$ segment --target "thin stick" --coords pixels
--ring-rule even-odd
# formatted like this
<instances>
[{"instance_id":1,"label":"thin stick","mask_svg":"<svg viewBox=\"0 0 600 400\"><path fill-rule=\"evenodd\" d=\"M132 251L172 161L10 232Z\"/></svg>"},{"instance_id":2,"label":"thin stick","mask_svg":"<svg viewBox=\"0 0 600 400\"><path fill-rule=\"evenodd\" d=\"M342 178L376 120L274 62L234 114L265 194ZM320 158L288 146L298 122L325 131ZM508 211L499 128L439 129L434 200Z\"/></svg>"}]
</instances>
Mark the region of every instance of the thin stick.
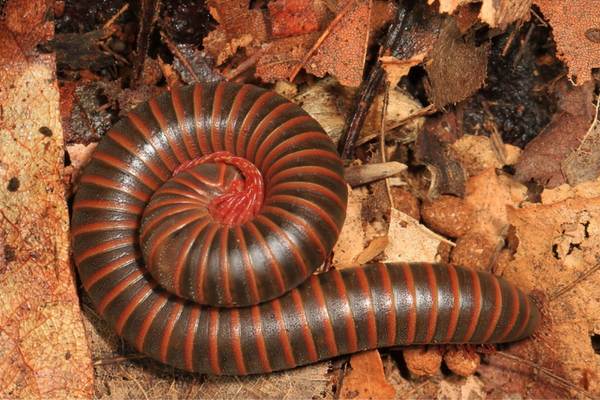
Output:
<instances>
[{"instance_id":1,"label":"thin stick","mask_svg":"<svg viewBox=\"0 0 600 400\"><path fill-rule=\"evenodd\" d=\"M494 353L502 356L513 361L524 364L533 368L537 371L547 376L564 385L568 389L576 390L585 396L591 399L595 398L588 392L566 379L556 374L552 371L546 368L526 359L501 351L498 351Z\"/></svg>"},{"instance_id":2,"label":"thin stick","mask_svg":"<svg viewBox=\"0 0 600 400\"><path fill-rule=\"evenodd\" d=\"M586 279L594 273L600 270L600 262L598 264L590 268L584 272L577 278L563 288L558 290L549 296L549 301L555 300L564 294L568 292L584 280Z\"/></svg>"},{"instance_id":3,"label":"thin stick","mask_svg":"<svg viewBox=\"0 0 600 400\"><path fill-rule=\"evenodd\" d=\"M241 63L236 67L228 71L223 74L226 80L232 80L234 79L250 68L255 65L258 60L272 45L272 43L269 43L249 57Z\"/></svg>"},{"instance_id":4,"label":"thin stick","mask_svg":"<svg viewBox=\"0 0 600 400\"><path fill-rule=\"evenodd\" d=\"M293 81L301 69L305 66L308 61L318 49L322 44L326 38L330 35L333 30L342 20L355 6L360 0L355 0L348 3L339 13L332 21L317 40L311 49L307 52L303 58L292 70L289 77L289 81Z\"/></svg>"},{"instance_id":5,"label":"thin stick","mask_svg":"<svg viewBox=\"0 0 600 400\"><path fill-rule=\"evenodd\" d=\"M128 2L121 7L121 9L114 15L103 25L103 29L105 30L111 27L115 22L124 12L128 10L129 6Z\"/></svg>"},{"instance_id":6,"label":"thin stick","mask_svg":"<svg viewBox=\"0 0 600 400\"><path fill-rule=\"evenodd\" d=\"M116 364L132 360L144 359L148 358L146 355L138 353L131 354L119 356L108 358L97 359L93 361L93 366L102 366Z\"/></svg>"},{"instance_id":7,"label":"thin stick","mask_svg":"<svg viewBox=\"0 0 600 400\"><path fill-rule=\"evenodd\" d=\"M433 104L431 104L419 110L398 121L390 126L386 126L385 130L386 135L393 130L408 123L409 122L419 117L430 115L438 111ZM355 145L359 146L368 142L378 137L378 134L372 134L364 137L356 141Z\"/></svg>"},{"instance_id":8,"label":"thin stick","mask_svg":"<svg viewBox=\"0 0 600 400\"><path fill-rule=\"evenodd\" d=\"M200 82L200 78L195 72L192 65L190 64L188 60L180 51L175 44L168 35L161 30L160 34L165 43L169 49L173 54L173 55L179 59L183 66L193 78L194 82Z\"/></svg>"},{"instance_id":9,"label":"thin stick","mask_svg":"<svg viewBox=\"0 0 600 400\"><path fill-rule=\"evenodd\" d=\"M387 112L389 100L389 82L384 79L384 97L382 107L382 111L380 127L380 139L379 139L381 158L382 163L386 163L385 144L385 119ZM388 178L384 179L386 191L390 205L390 208L395 208L394 202L391 190L390 183ZM384 74L385 77L385 71Z\"/></svg>"}]
</instances>

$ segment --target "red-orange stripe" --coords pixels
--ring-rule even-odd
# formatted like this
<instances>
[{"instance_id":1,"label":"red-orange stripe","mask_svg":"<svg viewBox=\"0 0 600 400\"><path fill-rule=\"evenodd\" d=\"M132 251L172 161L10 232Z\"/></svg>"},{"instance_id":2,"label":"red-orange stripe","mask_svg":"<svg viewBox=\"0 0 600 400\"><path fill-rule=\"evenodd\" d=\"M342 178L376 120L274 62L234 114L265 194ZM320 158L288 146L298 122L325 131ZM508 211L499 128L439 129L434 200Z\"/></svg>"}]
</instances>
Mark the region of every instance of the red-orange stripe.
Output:
<instances>
[{"instance_id":1,"label":"red-orange stripe","mask_svg":"<svg viewBox=\"0 0 600 400\"><path fill-rule=\"evenodd\" d=\"M410 265L406 263L402 263L402 268L407 289L410 295L410 303L407 319L408 319L407 338L407 344L411 344L414 342L416 331L416 319L417 315L416 310L416 292L415 288L414 277Z\"/></svg>"},{"instance_id":2,"label":"red-orange stripe","mask_svg":"<svg viewBox=\"0 0 600 400\"><path fill-rule=\"evenodd\" d=\"M122 331L125 325L136 308L148 298L152 292L152 291L158 284L154 281L148 281L129 302L117 319L115 326L115 330L118 336L122 335Z\"/></svg>"},{"instance_id":3,"label":"red-orange stripe","mask_svg":"<svg viewBox=\"0 0 600 400\"><path fill-rule=\"evenodd\" d=\"M350 303L348 299L345 283L339 270L334 270L329 273L331 274L339 296L344 305L344 316L346 328L347 343L349 352L354 352L358 351L358 342L354 316L350 307Z\"/></svg>"},{"instance_id":4,"label":"red-orange stripe","mask_svg":"<svg viewBox=\"0 0 600 400\"><path fill-rule=\"evenodd\" d=\"M455 334L460 313L460 306L461 308L460 300L461 300L459 284L457 273L454 267L448 264L446 267L448 271L449 280L452 293L453 297L453 303L452 308L449 315L449 320L448 327L445 339L445 342L451 342Z\"/></svg>"},{"instance_id":5,"label":"red-orange stripe","mask_svg":"<svg viewBox=\"0 0 600 400\"><path fill-rule=\"evenodd\" d=\"M163 307L167 303L168 299L165 295L161 293L156 299L141 325L137 336L135 340L135 346L138 351L143 352L143 348L145 343L145 339L150 328L156 316Z\"/></svg>"},{"instance_id":6,"label":"red-orange stripe","mask_svg":"<svg viewBox=\"0 0 600 400\"><path fill-rule=\"evenodd\" d=\"M221 375L221 369L219 359L218 344L219 322L219 312L217 309L211 308L209 312L209 319L208 346L209 352L208 352L210 368L212 373L216 375Z\"/></svg>"},{"instance_id":7,"label":"red-orange stripe","mask_svg":"<svg viewBox=\"0 0 600 400\"><path fill-rule=\"evenodd\" d=\"M200 307L194 304L190 304L191 309L187 327L183 350L184 354L184 358L185 366L187 370L192 371L196 370L193 365L194 341L198 327L201 310Z\"/></svg>"},{"instance_id":8,"label":"red-orange stripe","mask_svg":"<svg viewBox=\"0 0 600 400\"><path fill-rule=\"evenodd\" d=\"M382 288L385 294L386 310L385 309L386 319L386 330L387 340L386 344L390 346L394 345L397 332L397 322L395 306L396 303L391 280L387 266L381 262L377 264L382 284Z\"/></svg>"},{"instance_id":9,"label":"red-orange stripe","mask_svg":"<svg viewBox=\"0 0 600 400\"><path fill-rule=\"evenodd\" d=\"M364 270L361 268L356 269L356 273L358 284L362 292L364 300L369 302L367 318L367 332L368 342L369 348L373 348L377 347L377 329L375 313L374 307L373 305L369 282Z\"/></svg>"},{"instance_id":10,"label":"red-orange stripe","mask_svg":"<svg viewBox=\"0 0 600 400\"><path fill-rule=\"evenodd\" d=\"M516 323L520 309L519 296L517 288L513 285L510 286L512 301L510 308L510 317L506 327L498 339L499 342L502 342L508 335L514 327Z\"/></svg>"},{"instance_id":11,"label":"red-orange stripe","mask_svg":"<svg viewBox=\"0 0 600 400\"><path fill-rule=\"evenodd\" d=\"M438 314L438 287L436 278L435 273L431 264L429 263L423 263L426 270L427 278L427 282L431 297L432 301L430 313L429 314L427 330L425 341L427 343L431 342L435 333L436 329Z\"/></svg>"},{"instance_id":12,"label":"red-orange stripe","mask_svg":"<svg viewBox=\"0 0 600 400\"><path fill-rule=\"evenodd\" d=\"M230 319L231 341L232 350L237 370L239 375L247 375L242 349L241 340L241 328L239 314L239 310L234 308L230 312Z\"/></svg>"},{"instance_id":13,"label":"red-orange stripe","mask_svg":"<svg viewBox=\"0 0 600 400\"><path fill-rule=\"evenodd\" d=\"M481 286L478 273L473 270L470 271L473 296L473 309L470 321L467 330L463 339L464 342L469 342L472 337L474 333L478 323L481 310Z\"/></svg>"},{"instance_id":14,"label":"red-orange stripe","mask_svg":"<svg viewBox=\"0 0 600 400\"><path fill-rule=\"evenodd\" d=\"M161 362L166 363L168 354L169 345L174 327L180 317L183 310L183 305L180 300L174 300L174 305L167 318L167 321L161 338L160 349L160 358Z\"/></svg>"},{"instance_id":15,"label":"red-orange stripe","mask_svg":"<svg viewBox=\"0 0 600 400\"><path fill-rule=\"evenodd\" d=\"M244 266L244 269L252 302L253 304L257 304L260 299L259 290L257 285L255 273L249 254L247 246L242 230L240 226L235 226L234 231L236 239L240 247L240 252Z\"/></svg>"},{"instance_id":16,"label":"red-orange stripe","mask_svg":"<svg viewBox=\"0 0 600 400\"><path fill-rule=\"evenodd\" d=\"M311 329L307 321L304 307L302 299L298 290L294 288L290 293L295 306L297 315L300 320L302 327L302 333L308 356L310 362L314 362L317 361L318 357Z\"/></svg>"},{"instance_id":17,"label":"red-orange stripe","mask_svg":"<svg viewBox=\"0 0 600 400\"><path fill-rule=\"evenodd\" d=\"M323 323L323 329L325 338L326 346L328 350L329 356L334 356L338 355L338 351L334 332L333 328L326 304L323 292L320 283L319 278L314 275L310 275L310 283L321 315L321 319Z\"/></svg>"},{"instance_id":18,"label":"red-orange stripe","mask_svg":"<svg viewBox=\"0 0 600 400\"><path fill-rule=\"evenodd\" d=\"M128 287L137 282L144 276L142 272L136 269L131 272L128 276L123 279L109 290L98 304L96 308L99 314L103 316L106 308L113 300L125 291Z\"/></svg>"},{"instance_id":19,"label":"red-orange stripe","mask_svg":"<svg viewBox=\"0 0 600 400\"><path fill-rule=\"evenodd\" d=\"M270 302L273 308L274 316L278 326L279 338L280 344L283 351L283 355L287 365L290 369L296 366L296 363L294 357L293 352L283 317L281 307L280 300L276 298Z\"/></svg>"},{"instance_id":20,"label":"red-orange stripe","mask_svg":"<svg viewBox=\"0 0 600 400\"><path fill-rule=\"evenodd\" d=\"M264 372L270 372L272 369L269 361L262 329L261 314L259 306L252 306L251 309L251 313L254 331L255 336L256 340L256 346L263 371Z\"/></svg>"}]
</instances>

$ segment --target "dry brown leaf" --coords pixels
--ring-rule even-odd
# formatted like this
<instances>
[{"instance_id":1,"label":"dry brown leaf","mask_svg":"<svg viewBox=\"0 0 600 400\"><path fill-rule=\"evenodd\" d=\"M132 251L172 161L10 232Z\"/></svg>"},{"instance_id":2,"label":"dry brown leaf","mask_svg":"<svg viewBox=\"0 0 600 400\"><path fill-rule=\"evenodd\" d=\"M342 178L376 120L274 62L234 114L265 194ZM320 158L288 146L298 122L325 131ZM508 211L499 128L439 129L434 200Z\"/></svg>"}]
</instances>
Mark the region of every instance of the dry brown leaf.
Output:
<instances>
[{"instance_id":1,"label":"dry brown leaf","mask_svg":"<svg viewBox=\"0 0 600 400\"><path fill-rule=\"evenodd\" d=\"M345 124L344 110L339 108L341 101L346 97L350 98L350 92L338 86L333 78L328 77L319 81L296 96L292 100L318 121L332 140L337 144L344 128Z\"/></svg>"},{"instance_id":2,"label":"dry brown leaf","mask_svg":"<svg viewBox=\"0 0 600 400\"><path fill-rule=\"evenodd\" d=\"M548 205L537 204L518 209L509 208L508 221L514 227L518 245L517 253L503 275L510 281L516 282L526 291L537 290L543 292L547 299L579 278L588 270L597 264L600 256L600 197L586 199L575 198ZM600 333L600 298L594 295L600 286L600 273L596 272L575 285L555 300L545 300L543 307L546 316L545 323L536 339L527 341L511 347L511 353L548 369L597 397L600 393L600 381L588 377L600 376L600 355L595 353L590 339L591 335ZM494 355L491 360L492 371L482 370L483 374L493 373L494 380L489 383L506 392L516 392L531 398L542 397L565 397L565 392L558 387L555 381L547 379L530 379L536 372L529 367Z\"/></svg>"},{"instance_id":3,"label":"dry brown leaf","mask_svg":"<svg viewBox=\"0 0 600 400\"><path fill-rule=\"evenodd\" d=\"M359 265L365 264L371 261L385 250L389 243L389 238L386 236L381 236L375 238L369 242L368 246L360 253L356 259L356 264Z\"/></svg>"},{"instance_id":4,"label":"dry brown leaf","mask_svg":"<svg viewBox=\"0 0 600 400\"><path fill-rule=\"evenodd\" d=\"M51 39L54 25L47 18L53 11L53 2L45 0L10 0L4 4L5 17L0 22L0 101L2 112L0 123L0 181L5 182L0 189L0 233L4 254L0 262L0 279L3 285L0 300L0 398L69 398L92 397L93 372L79 308L79 304L69 260L68 214L62 178L64 157L63 134L60 123L58 86L56 80L54 55L39 55L36 49L37 44Z\"/></svg>"},{"instance_id":5,"label":"dry brown leaf","mask_svg":"<svg viewBox=\"0 0 600 400\"><path fill-rule=\"evenodd\" d=\"M357 188L353 189L349 188L348 193L348 202L345 221L337 241L333 249L333 256L332 263L337 268L341 268L355 266L355 260L363 251L366 240L366 235L364 231L362 217L362 202L367 198L368 194L364 188Z\"/></svg>"},{"instance_id":6,"label":"dry brown leaf","mask_svg":"<svg viewBox=\"0 0 600 400\"><path fill-rule=\"evenodd\" d=\"M593 83L573 88L570 84L564 81L558 92L560 97L559 107L560 111L555 114L549 124L543 129L541 133L528 143L515 167L516 171L515 177L521 181L525 182L533 179L546 187L552 188L565 182L565 178L561 169L561 162L579 145L589 128L594 116L593 97Z\"/></svg>"},{"instance_id":7,"label":"dry brown leaf","mask_svg":"<svg viewBox=\"0 0 600 400\"><path fill-rule=\"evenodd\" d=\"M428 190L428 199L434 199L440 195L447 194L451 194L462 197L464 193L464 188L466 177L466 172L460 163L456 160L455 155L452 150L447 144L442 142L438 136L432 130L426 129L418 135L415 147L415 157L417 162L426 166L431 175L430 186Z\"/></svg>"},{"instance_id":8,"label":"dry brown leaf","mask_svg":"<svg viewBox=\"0 0 600 400\"><path fill-rule=\"evenodd\" d=\"M480 378L472 375L465 378L467 379L456 381L442 380L440 383L440 387L438 392L435 398L448 400L479 399L484 399L488 396L485 390L484 385Z\"/></svg>"},{"instance_id":9,"label":"dry brown leaf","mask_svg":"<svg viewBox=\"0 0 600 400\"><path fill-rule=\"evenodd\" d=\"M600 68L600 14L597 0L571 0L567 2L554 0L535 0L534 2L540 9L551 25L559 56L568 65L570 77L578 86L592 79L592 68Z\"/></svg>"},{"instance_id":10,"label":"dry brown leaf","mask_svg":"<svg viewBox=\"0 0 600 400\"><path fill-rule=\"evenodd\" d=\"M598 110L600 106L600 98L597 99L596 114L592 124L579 145L561 164L561 168L569 184L575 185L585 181L596 179L600 174L600 124L598 120Z\"/></svg>"},{"instance_id":11,"label":"dry brown leaf","mask_svg":"<svg viewBox=\"0 0 600 400\"><path fill-rule=\"evenodd\" d=\"M441 237L411 217L397 210L392 208L390 215L390 220L388 233L389 243L384 252L385 262L435 262L437 259L438 247L441 241Z\"/></svg>"},{"instance_id":12,"label":"dry brown leaf","mask_svg":"<svg viewBox=\"0 0 600 400\"><path fill-rule=\"evenodd\" d=\"M486 43L477 46L473 35L465 37L460 32L454 19L448 17L443 25L438 39L428 56L428 60L425 65L431 87L430 96L436 107L440 109L447 105L461 101L470 96L482 86L487 76L487 68L490 45Z\"/></svg>"},{"instance_id":13,"label":"dry brown leaf","mask_svg":"<svg viewBox=\"0 0 600 400\"><path fill-rule=\"evenodd\" d=\"M350 361L351 369L343 378L339 393L339 398L344 400L357 399L362 399L383 400L393 398L396 393L394 388L386 379L381 358L377 350L373 350L356 354L352 356Z\"/></svg>"},{"instance_id":14,"label":"dry brown leaf","mask_svg":"<svg viewBox=\"0 0 600 400\"><path fill-rule=\"evenodd\" d=\"M412 374L418 376L432 376L439 373L442 361L442 354L439 347L435 346L431 346L427 347L423 346L416 346L403 349L403 354L407 367Z\"/></svg>"},{"instance_id":15,"label":"dry brown leaf","mask_svg":"<svg viewBox=\"0 0 600 400\"><path fill-rule=\"evenodd\" d=\"M548 205L572 198L591 198L600 197L600 179L596 179L595 181L589 181L573 186L566 184L561 185L553 189L547 189L542 192L541 197L542 203Z\"/></svg>"},{"instance_id":16,"label":"dry brown leaf","mask_svg":"<svg viewBox=\"0 0 600 400\"><path fill-rule=\"evenodd\" d=\"M492 27L499 27L503 29L509 24L513 22L525 19L528 17L531 4L531 0L483 0L480 11L479 18ZM456 11L458 7L466 5L470 3L477 3L481 0L439 0L439 8L440 12L452 14ZM428 4L433 4L436 0L428 0Z\"/></svg>"},{"instance_id":17,"label":"dry brown leaf","mask_svg":"<svg viewBox=\"0 0 600 400\"><path fill-rule=\"evenodd\" d=\"M320 77L328 73L335 77L343 86L358 87L362 81L366 53L368 41L372 4L372 0L358 0L352 10L345 15L342 22L335 26L316 51L313 56L309 58L305 66L306 71ZM341 7L347 6L347 2L340 2Z\"/></svg>"},{"instance_id":18,"label":"dry brown leaf","mask_svg":"<svg viewBox=\"0 0 600 400\"><path fill-rule=\"evenodd\" d=\"M506 165L514 165L518 160L521 153L521 149L515 146L508 144L503 144L502 146L505 159L503 159L494 148L491 139L485 136L471 135L466 135L451 144L457 159L467 171L468 175L473 176L478 174L490 168L501 168Z\"/></svg>"},{"instance_id":19,"label":"dry brown leaf","mask_svg":"<svg viewBox=\"0 0 600 400\"><path fill-rule=\"evenodd\" d=\"M319 29L319 22L317 14L313 7L314 2L311 0L275 0L267 4L270 16L270 20L272 29L272 33L274 37L284 37L314 32Z\"/></svg>"}]
</instances>

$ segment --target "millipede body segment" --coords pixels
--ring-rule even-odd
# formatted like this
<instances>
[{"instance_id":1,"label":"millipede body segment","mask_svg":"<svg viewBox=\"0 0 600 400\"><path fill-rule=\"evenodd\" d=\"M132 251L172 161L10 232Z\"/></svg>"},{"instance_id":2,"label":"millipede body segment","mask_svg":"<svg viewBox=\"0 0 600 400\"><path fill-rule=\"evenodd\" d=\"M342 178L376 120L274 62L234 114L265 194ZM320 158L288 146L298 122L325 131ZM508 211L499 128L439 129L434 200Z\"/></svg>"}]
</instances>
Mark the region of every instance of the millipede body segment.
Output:
<instances>
[{"instance_id":1,"label":"millipede body segment","mask_svg":"<svg viewBox=\"0 0 600 400\"><path fill-rule=\"evenodd\" d=\"M529 298L508 282L491 274L437 264L375 264L312 275L330 253L345 219L347 192L342 165L333 144L318 123L297 106L274 93L253 86L224 83L177 88L142 105L115 125L100 143L83 174L73 207L72 229L74 258L82 281L98 312L123 336L140 351L160 361L189 371L241 375L285 369L360 350L416 343L494 343L518 340L530 335L539 323L539 312Z\"/></svg>"}]
</instances>

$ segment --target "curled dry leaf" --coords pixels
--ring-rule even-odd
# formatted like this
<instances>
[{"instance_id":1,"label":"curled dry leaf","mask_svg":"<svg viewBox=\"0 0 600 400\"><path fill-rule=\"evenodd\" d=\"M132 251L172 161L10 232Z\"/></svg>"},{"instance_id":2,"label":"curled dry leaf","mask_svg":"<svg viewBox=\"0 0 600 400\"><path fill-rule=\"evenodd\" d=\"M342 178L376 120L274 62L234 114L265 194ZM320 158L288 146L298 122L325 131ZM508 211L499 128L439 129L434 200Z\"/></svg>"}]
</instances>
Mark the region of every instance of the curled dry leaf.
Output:
<instances>
[{"instance_id":1,"label":"curled dry leaf","mask_svg":"<svg viewBox=\"0 0 600 400\"><path fill-rule=\"evenodd\" d=\"M443 194L452 194L461 197L464 193L464 187L466 178L466 174L460 163L456 160L452 151L448 145L444 143L430 130L424 130L417 138L415 149L415 158L420 163L426 165L431 175L431 182L428 193L428 198L433 199Z\"/></svg>"},{"instance_id":2,"label":"curled dry leaf","mask_svg":"<svg viewBox=\"0 0 600 400\"><path fill-rule=\"evenodd\" d=\"M560 57L568 66L571 79L579 85L592 80L592 68L600 68L600 14L598 10L598 4L596 0L571 0L567 2L551 0L535 0L534 2L540 9L545 17L549 20Z\"/></svg>"}]
</instances>

